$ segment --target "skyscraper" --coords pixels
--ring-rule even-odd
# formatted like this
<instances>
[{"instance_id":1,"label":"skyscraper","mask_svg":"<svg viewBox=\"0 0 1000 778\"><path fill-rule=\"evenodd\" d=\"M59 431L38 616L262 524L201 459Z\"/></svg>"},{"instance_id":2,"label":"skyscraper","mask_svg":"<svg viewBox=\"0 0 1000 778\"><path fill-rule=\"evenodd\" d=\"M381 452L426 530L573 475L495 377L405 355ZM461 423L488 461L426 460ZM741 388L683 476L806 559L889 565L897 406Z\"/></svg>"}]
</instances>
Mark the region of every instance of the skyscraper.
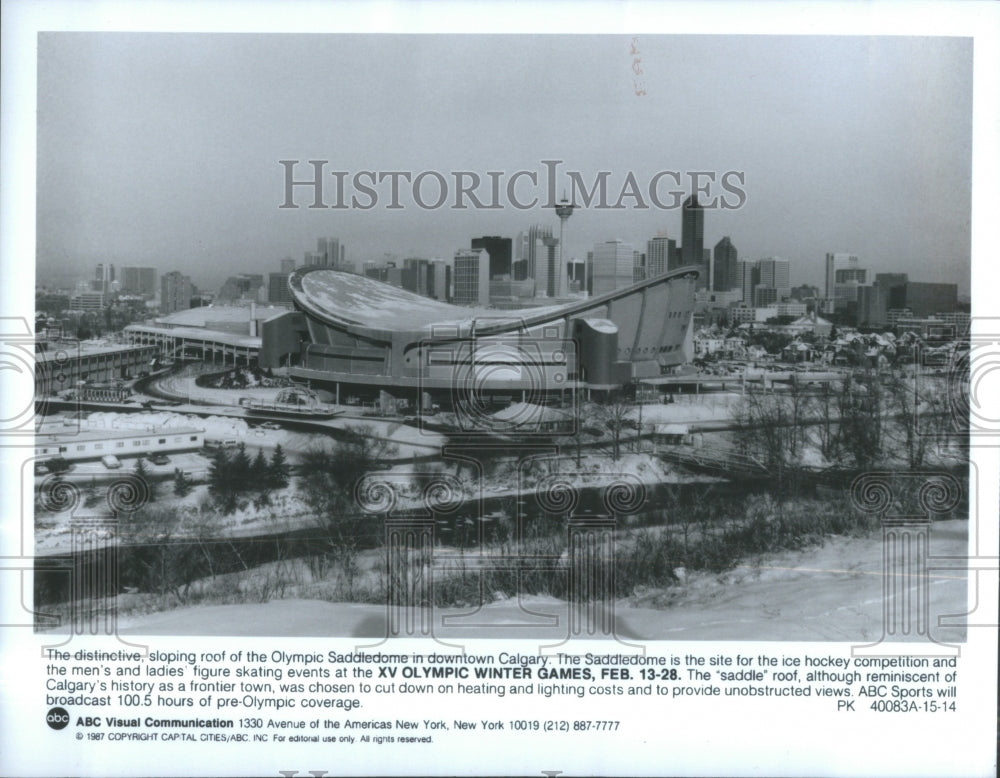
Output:
<instances>
[{"instance_id":1,"label":"skyscraper","mask_svg":"<svg viewBox=\"0 0 1000 778\"><path fill-rule=\"evenodd\" d=\"M759 286L776 289L776 301L780 301L791 294L789 261L772 257L758 260L757 264L759 269Z\"/></svg>"},{"instance_id":2,"label":"skyscraper","mask_svg":"<svg viewBox=\"0 0 1000 778\"><path fill-rule=\"evenodd\" d=\"M647 241L646 260L646 271L649 278L660 275L675 268L676 241L664 235L659 235Z\"/></svg>"},{"instance_id":3,"label":"skyscraper","mask_svg":"<svg viewBox=\"0 0 1000 778\"><path fill-rule=\"evenodd\" d=\"M154 296L156 292L156 269L148 267L135 267L127 266L122 268L122 291L127 294L133 294Z\"/></svg>"},{"instance_id":4,"label":"skyscraper","mask_svg":"<svg viewBox=\"0 0 1000 778\"><path fill-rule=\"evenodd\" d=\"M637 283L646 279L648 270L646 263L646 254L638 251L633 251L633 283Z\"/></svg>"},{"instance_id":5,"label":"skyscraper","mask_svg":"<svg viewBox=\"0 0 1000 778\"><path fill-rule=\"evenodd\" d=\"M754 289L760 282L760 273L756 262L742 260L737 262L737 288L742 289L742 298L745 303L752 306L754 298L753 295Z\"/></svg>"},{"instance_id":6,"label":"skyscraper","mask_svg":"<svg viewBox=\"0 0 1000 778\"><path fill-rule=\"evenodd\" d=\"M432 259L430 262L429 279L428 283L429 287L429 296L440 301L448 302L452 302L452 267L443 259Z\"/></svg>"},{"instance_id":7,"label":"skyscraper","mask_svg":"<svg viewBox=\"0 0 1000 778\"><path fill-rule=\"evenodd\" d=\"M737 250L728 236L724 236L714 247L714 262L713 291L728 291L741 286L737 277L737 265L738 259Z\"/></svg>"},{"instance_id":8,"label":"skyscraper","mask_svg":"<svg viewBox=\"0 0 1000 778\"><path fill-rule=\"evenodd\" d=\"M316 263L324 266L337 268L345 263L345 248L340 242L339 238L333 237L319 238L317 242L317 254L321 256L323 260Z\"/></svg>"},{"instance_id":9,"label":"skyscraper","mask_svg":"<svg viewBox=\"0 0 1000 778\"><path fill-rule=\"evenodd\" d=\"M536 296L561 297L565 294L565 281L566 273L561 260L561 253L558 239L553 237L545 237L540 239L541 248L536 247Z\"/></svg>"},{"instance_id":10,"label":"skyscraper","mask_svg":"<svg viewBox=\"0 0 1000 778\"><path fill-rule=\"evenodd\" d=\"M292 308L292 300L291 293L288 287L288 281L289 273L285 272L268 274L268 294L267 299L268 303L285 305Z\"/></svg>"},{"instance_id":11,"label":"skyscraper","mask_svg":"<svg viewBox=\"0 0 1000 778\"><path fill-rule=\"evenodd\" d=\"M858 256L846 253L827 253L825 263L825 278L824 297L828 300L833 300L835 296L836 271L840 269L855 268L858 266Z\"/></svg>"},{"instance_id":12,"label":"skyscraper","mask_svg":"<svg viewBox=\"0 0 1000 778\"><path fill-rule=\"evenodd\" d=\"M527 232L521 232L518 236L517 242L518 268L512 273L514 280L535 279L537 289L539 274L536 268L536 254L542 238L554 236L551 227L536 224L531 226Z\"/></svg>"},{"instance_id":13,"label":"skyscraper","mask_svg":"<svg viewBox=\"0 0 1000 778\"><path fill-rule=\"evenodd\" d=\"M454 259L453 281L454 285L453 302L459 305L487 305L489 298L489 254L483 249L456 251Z\"/></svg>"},{"instance_id":14,"label":"skyscraper","mask_svg":"<svg viewBox=\"0 0 1000 778\"><path fill-rule=\"evenodd\" d=\"M193 291L190 278L177 271L173 271L162 275L161 280L161 292L160 307L161 313L169 314L181 310L186 310L190 308L190 301Z\"/></svg>"},{"instance_id":15,"label":"skyscraper","mask_svg":"<svg viewBox=\"0 0 1000 778\"><path fill-rule=\"evenodd\" d=\"M295 267L295 260L290 257L286 257L281 260L281 272L289 274L294 271Z\"/></svg>"},{"instance_id":16,"label":"skyscraper","mask_svg":"<svg viewBox=\"0 0 1000 778\"><path fill-rule=\"evenodd\" d=\"M614 240L595 244L593 254L592 294L596 296L629 286L633 283L634 250L632 245L619 240Z\"/></svg>"},{"instance_id":17,"label":"skyscraper","mask_svg":"<svg viewBox=\"0 0 1000 778\"><path fill-rule=\"evenodd\" d=\"M471 249L485 249L490 256L490 278L512 274L512 239L498 236L484 236L472 239L471 244Z\"/></svg>"},{"instance_id":18,"label":"skyscraper","mask_svg":"<svg viewBox=\"0 0 1000 778\"><path fill-rule=\"evenodd\" d=\"M704 246L704 209L698 202L696 195L692 195L684 202L682 220L682 237L681 254L682 266L702 265Z\"/></svg>"},{"instance_id":19,"label":"skyscraper","mask_svg":"<svg viewBox=\"0 0 1000 778\"><path fill-rule=\"evenodd\" d=\"M431 283L430 278L430 264L428 259L420 258L407 258L403 260L402 279L402 288L426 296L430 296Z\"/></svg>"}]
</instances>

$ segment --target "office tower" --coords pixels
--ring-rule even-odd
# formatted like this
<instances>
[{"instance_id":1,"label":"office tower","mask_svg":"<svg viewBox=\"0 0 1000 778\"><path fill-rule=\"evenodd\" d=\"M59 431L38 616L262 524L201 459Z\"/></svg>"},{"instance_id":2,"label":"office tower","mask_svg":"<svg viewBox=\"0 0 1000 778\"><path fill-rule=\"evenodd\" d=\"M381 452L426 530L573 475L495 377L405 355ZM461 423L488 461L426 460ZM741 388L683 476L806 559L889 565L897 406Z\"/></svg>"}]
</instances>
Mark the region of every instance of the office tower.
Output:
<instances>
[{"instance_id":1,"label":"office tower","mask_svg":"<svg viewBox=\"0 0 1000 778\"><path fill-rule=\"evenodd\" d=\"M471 240L471 249L485 249L490 257L490 267L489 272L491 278L512 274L512 239L498 236L485 236Z\"/></svg>"},{"instance_id":2,"label":"office tower","mask_svg":"<svg viewBox=\"0 0 1000 778\"><path fill-rule=\"evenodd\" d=\"M259 291L264 285L264 274L240 274L228 278L219 290L218 296L220 300L256 299Z\"/></svg>"},{"instance_id":3,"label":"office tower","mask_svg":"<svg viewBox=\"0 0 1000 778\"><path fill-rule=\"evenodd\" d=\"M759 285L763 287L772 288L776 291L776 301L780 302L791 294L789 261L778 258L766 258L757 261L759 272Z\"/></svg>"},{"instance_id":4,"label":"office tower","mask_svg":"<svg viewBox=\"0 0 1000 778\"><path fill-rule=\"evenodd\" d=\"M858 300L859 289L866 285L867 277L867 270L854 266L846 268L840 268L835 271L834 296L834 310L845 310Z\"/></svg>"},{"instance_id":5,"label":"office tower","mask_svg":"<svg viewBox=\"0 0 1000 778\"><path fill-rule=\"evenodd\" d=\"M827 253L825 263L825 279L824 296L827 300L831 300L835 299L835 285L836 271L840 269L857 268L858 264L858 256L847 253Z\"/></svg>"},{"instance_id":6,"label":"office tower","mask_svg":"<svg viewBox=\"0 0 1000 778\"><path fill-rule=\"evenodd\" d=\"M454 283L453 302L459 305L486 305L489 298L489 256L485 249L470 250L457 251L454 256L453 279Z\"/></svg>"},{"instance_id":7,"label":"office tower","mask_svg":"<svg viewBox=\"0 0 1000 778\"><path fill-rule=\"evenodd\" d=\"M827 253L824 296L833 311L845 311L849 305L853 305L858 300L858 288L866 284L867 280L867 271L859 266L858 256L844 253Z\"/></svg>"},{"instance_id":8,"label":"office tower","mask_svg":"<svg viewBox=\"0 0 1000 778\"><path fill-rule=\"evenodd\" d=\"M646 270L649 278L655 277L675 268L678 261L676 254L676 241L664 235L659 235L647 241L646 254Z\"/></svg>"},{"instance_id":9,"label":"office tower","mask_svg":"<svg viewBox=\"0 0 1000 778\"><path fill-rule=\"evenodd\" d=\"M96 264L94 279L89 284L90 291L106 294L108 290L108 284L106 274L106 269L103 263Z\"/></svg>"},{"instance_id":10,"label":"office tower","mask_svg":"<svg viewBox=\"0 0 1000 778\"><path fill-rule=\"evenodd\" d=\"M345 263L345 248L340 242L339 238L333 237L328 237L324 238L319 238L317 242L317 254L322 257L322 261L316 263L324 266L338 268Z\"/></svg>"},{"instance_id":11,"label":"office tower","mask_svg":"<svg viewBox=\"0 0 1000 778\"><path fill-rule=\"evenodd\" d=\"M724 236L714 247L713 282L712 291L728 291L739 287L740 283L737 277L737 265L738 259L737 250L728 236Z\"/></svg>"},{"instance_id":12,"label":"office tower","mask_svg":"<svg viewBox=\"0 0 1000 778\"><path fill-rule=\"evenodd\" d=\"M536 246L536 254L535 265L536 269L535 288L535 296L560 297L565 295L564 287L565 271L562 265L560 248L558 239L551 237L544 237L539 240L540 246Z\"/></svg>"},{"instance_id":13,"label":"office tower","mask_svg":"<svg viewBox=\"0 0 1000 778\"><path fill-rule=\"evenodd\" d=\"M190 301L193 293L193 289L190 278L177 271L173 271L162 275L161 280L161 292L160 307L161 313L167 314L182 310L190 309Z\"/></svg>"},{"instance_id":14,"label":"office tower","mask_svg":"<svg viewBox=\"0 0 1000 778\"><path fill-rule=\"evenodd\" d=\"M647 275L646 254L638 251L633 251L633 283L637 283L646 279Z\"/></svg>"},{"instance_id":15,"label":"office tower","mask_svg":"<svg viewBox=\"0 0 1000 778\"><path fill-rule=\"evenodd\" d=\"M780 301L777 289L763 284L759 284L754 287L753 294L753 307L757 308L770 306Z\"/></svg>"},{"instance_id":16,"label":"office tower","mask_svg":"<svg viewBox=\"0 0 1000 778\"><path fill-rule=\"evenodd\" d=\"M899 285L894 286L890 293L892 309L909 309L915 318L924 318L937 314L952 313L956 311L958 306L957 284L943 283L915 282L907 281Z\"/></svg>"},{"instance_id":17,"label":"office tower","mask_svg":"<svg viewBox=\"0 0 1000 778\"><path fill-rule=\"evenodd\" d=\"M818 298L820 295L819 288L811 285L801 285L791 289L789 297L801 302L804 301Z\"/></svg>"},{"instance_id":18,"label":"office tower","mask_svg":"<svg viewBox=\"0 0 1000 778\"><path fill-rule=\"evenodd\" d=\"M533 225L525 232L521 232L518 236L518 269L514 274L514 280L535 279L537 288L539 273L536 269L536 253L542 245L541 239L553 236L551 227L540 225Z\"/></svg>"},{"instance_id":19,"label":"office tower","mask_svg":"<svg viewBox=\"0 0 1000 778\"><path fill-rule=\"evenodd\" d=\"M292 307L292 299L288 284L289 273L285 272L268 274L268 287L267 302L273 304L278 304Z\"/></svg>"},{"instance_id":20,"label":"office tower","mask_svg":"<svg viewBox=\"0 0 1000 778\"><path fill-rule=\"evenodd\" d=\"M284 273L289 274L293 272L295 268L295 260L290 257L286 257L281 260L281 272Z\"/></svg>"},{"instance_id":21,"label":"office tower","mask_svg":"<svg viewBox=\"0 0 1000 778\"><path fill-rule=\"evenodd\" d=\"M407 258L403 260L402 279L402 288L429 297L429 279L430 265L429 260L421 258Z\"/></svg>"},{"instance_id":22,"label":"office tower","mask_svg":"<svg viewBox=\"0 0 1000 778\"><path fill-rule=\"evenodd\" d=\"M592 292L595 296L604 294L631 285L633 276L634 252L632 245L619 240L614 240L595 244L593 254Z\"/></svg>"},{"instance_id":23,"label":"office tower","mask_svg":"<svg viewBox=\"0 0 1000 778\"><path fill-rule=\"evenodd\" d=\"M127 294L145 295L152 296L156 295L156 268L126 266L121 269L122 283L122 291Z\"/></svg>"},{"instance_id":24,"label":"office tower","mask_svg":"<svg viewBox=\"0 0 1000 778\"><path fill-rule=\"evenodd\" d=\"M760 276L759 269L756 262L742 260L737 262L737 288L740 288L742 292L742 300L749 305L753 305L753 293L754 287L760 283Z\"/></svg>"},{"instance_id":25,"label":"office tower","mask_svg":"<svg viewBox=\"0 0 1000 778\"><path fill-rule=\"evenodd\" d=\"M445 259L434 259L430 261L428 287L429 285L429 296L435 299L445 302L452 302L452 268Z\"/></svg>"},{"instance_id":26,"label":"office tower","mask_svg":"<svg viewBox=\"0 0 1000 778\"><path fill-rule=\"evenodd\" d=\"M682 212L681 261L683 266L699 266L703 263L704 240L704 212L695 195L691 195L684 203Z\"/></svg>"}]
</instances>

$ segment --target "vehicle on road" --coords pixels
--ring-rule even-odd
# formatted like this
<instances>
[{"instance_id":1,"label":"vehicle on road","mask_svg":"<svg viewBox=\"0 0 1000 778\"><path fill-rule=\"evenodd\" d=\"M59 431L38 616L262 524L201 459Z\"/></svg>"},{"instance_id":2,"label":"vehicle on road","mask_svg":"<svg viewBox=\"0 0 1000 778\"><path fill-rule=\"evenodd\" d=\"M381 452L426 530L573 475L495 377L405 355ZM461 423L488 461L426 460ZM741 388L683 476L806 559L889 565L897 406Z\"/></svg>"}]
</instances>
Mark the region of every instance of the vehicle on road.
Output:
<instances>
[{"instance_id":1,"label":"vehicle on road","mask_svg":"<svg viewBox=\"0 0 1000 778\"><path fill-rule=\"evenodd\" d=\"M101 461L105 468L110 469L120 469L122 465L121 461L114 455L105 455L101 457Z\"/></svg>"},{"instance_id":2,"label":"vehicle on road","mask_svg":"<svg viewBox=\"0 0 1000 778\"><path fill-rule=\"evenodd\" d=\"M60 474L69 472L74 469L74 465L63 457L59 456L47 460L43 463L48 472L55 474Z\"/></svg>"},{"instance_id":3,"label":"vehicle on road","mask_svg":"<svg viewBox=\"0 0 1000 778\"><path fill-rule=\"evenodd\" d=\"M161 452L155 452L147 454L147 458L153 465L165 465L169 463L169 458Z\"/></svg>"},{"instance_id":4,"label":"vehicle on road","mask_svg":"<svg viewBox=\"0 0 1000 778\"><path fill-rule=\"evenodd\" d=\"M239 444L236 439L225 439L223 440L205 440L205 448L236 448Z\"/></svg>"}]
</instances>

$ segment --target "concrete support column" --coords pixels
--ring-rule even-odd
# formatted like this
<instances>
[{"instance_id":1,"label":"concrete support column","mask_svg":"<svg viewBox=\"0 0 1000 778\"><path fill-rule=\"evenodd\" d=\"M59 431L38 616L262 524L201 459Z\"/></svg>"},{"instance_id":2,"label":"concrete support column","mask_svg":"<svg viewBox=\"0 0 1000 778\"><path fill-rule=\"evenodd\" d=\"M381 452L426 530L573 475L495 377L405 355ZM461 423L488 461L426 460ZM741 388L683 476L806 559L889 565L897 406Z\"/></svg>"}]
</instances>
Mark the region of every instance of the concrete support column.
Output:
<instances>
[{"instance_id":1,"label":"concrete support column","mask_svg":"<svg viewBox=\"0 0 1000 778\"><path fill-rule=\"evenodd\" d=\"M612 637L614 632L614 554L613 533L615 526L615 518L608 516L578 516L570 519L568 523L569 575L569 637Z\"/></svg>"},{"instance_id":2,"label":"concrete support column","mask_svg":"<svg viewBox=\"0 0 1000 778\"><path fill-rule=\"evenodd\" d=\"M74 634L112 635L117 633L116 610L114 600L119 588L119 575L117 545L112 537L117 524L115 520L103 516L91 519L74 518L71 524L71 551L73 563L70 591L71 607L71 629Z\"/></svg>"},{"instance_id":3,"label":"concrete support column","mask_svg":"<svg viewBox=\"0 0 1000 778\"><path fill-rule=\"evenodd\" d=\"M388 518L385 525L388 575L387 616L387 633L388 637L413 636L431 636L433 627L432 564L434 525L432 519L398 519Z\"/></svg>"}]
</instances>

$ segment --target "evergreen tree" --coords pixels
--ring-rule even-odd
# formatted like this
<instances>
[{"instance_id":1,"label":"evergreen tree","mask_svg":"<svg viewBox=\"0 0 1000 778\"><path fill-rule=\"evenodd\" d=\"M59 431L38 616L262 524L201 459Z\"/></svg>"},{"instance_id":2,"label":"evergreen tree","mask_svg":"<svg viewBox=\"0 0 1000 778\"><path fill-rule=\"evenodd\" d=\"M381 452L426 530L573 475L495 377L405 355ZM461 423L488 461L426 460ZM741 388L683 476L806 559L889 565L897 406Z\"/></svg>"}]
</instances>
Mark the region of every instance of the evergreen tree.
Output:
<instances>
[{"instance_id":1,"label":"evergreen tree","mask_svg":"<svg viewBox=\"0 0 1000 778\"><path fill-rule=\"evenodd\" d=\"M238 493L248 491L254 487L252 480L252 463L250 458L246 451L245 443L240 442L237 451L232 460L231 465L231 479L234 490Z\"/></svg>"},{"instance_id":2,"label":"evergreen tree","mask_svg":"<svg viewBox=\"0 0 1000 778\"><path fill-rule=\"evenodd\" d=\"M288 486L290 478L290 469L286 457L280 444L276 444L270 463L267 480L271 489L282 489Z\"/></svg>"},{"instance_id":3,"label":"evergreen tree","mask_svg":"<svg viewBox=\"0 0 1000 778\"><path fill-rule=\"evenodd\" d=\"M174 494L178 497L183 497L190 493L192 486L190 481L181 469L175 469L174 484Z\"/></svg>"},{"instance_id":4,"label":"evergreen tree","mask_svg":"<svg viewBox=\"0 0 1000 778\"><path fill-rule=\"evenodd\" d=\"M270 504L269 492L270 488L268 476L269 472L268 462L264 456L262 449L258 449L257 454L251 465L250 478L257 495L254 502L259 507Z\"/></svg>"},{"instance_id":5,"label":"evergreen tree","mask_svg":"<svg viewBox=\"0 0 1000 778\"><path fill-rule=\"evenodd\" d=\"M222 510L227 513L232 512L236 506L236 491L233 475L233 464L225 450L220 448L215 452L209 470L209 490Z\"/></svg>"},{"instance_id":6,"label":"evergreen tree","mask_svg":"<svg viewBox=\"0 0 1000 778\"><path fill-rule=\"evenodd\" d=\"M268 488L267 478L268 476L268 463L263 453L262 449L258 449L257 454L252 463L251 468L251 476L252 482L258 490Z\"/></svg>"},{"instance_id":7,"label":"evergreen tree","mask_svg":"<svg viewBox=\"0 0 1000 778\"><path fill-rule=\"evenodd\" d=\"M149 475L148 471L146 467L144 458L140 457L137 461L135 468L135 473L138 478L145 483L147 490L149 502L156 498L155 490L155 486Z\"/></svg>"}]
</instances>

